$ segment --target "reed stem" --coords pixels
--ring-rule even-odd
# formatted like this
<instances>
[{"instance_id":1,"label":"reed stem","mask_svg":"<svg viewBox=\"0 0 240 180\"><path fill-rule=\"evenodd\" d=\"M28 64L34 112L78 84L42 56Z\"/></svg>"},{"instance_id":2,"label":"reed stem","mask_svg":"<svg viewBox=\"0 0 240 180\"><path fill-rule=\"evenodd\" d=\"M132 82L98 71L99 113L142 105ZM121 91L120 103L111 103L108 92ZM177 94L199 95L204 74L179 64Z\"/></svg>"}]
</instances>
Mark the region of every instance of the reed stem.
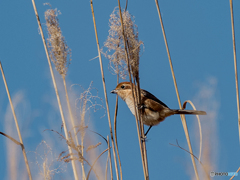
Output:
<instances>
[{"instance_id":1,"label":"reed stem","mask_svg":"<svg viewBox=\"0 0 240 180\"><path fill-rule=\"evenodd\" d=\"M239 136L239 143L240 141L240 111L239 98L239 94L238 79L237 62L236 55L236 51L235 38L234 23L233 8L233 4L232 0L230 0L230 4L231 18L232 35L233 47L234 63L235 78L236 88L236 94L237 104L238 120Z\"/></svg>"},{"instance_id":2,"label":"reed stem","mask_svg":"<svg viewBox=\"0 0 240 180\"><path fill-rule=\"evenodd\" d=\"M110 117L110 113L109 109L107 93L106 87L104 74L103 69L102 61L101 52L99 44L97 30L95 18L93 6L93 2L94 1L90 0L91 9L92 13L94 27L95 33L96 41L98 52L98 54L100 66L101 71L102 79L103 86L105 99L107 111L108 121L109 122L110 136L112 145L114 160L115 168L116 172L116 176L117 180L119 180L119 172L117 162L115 149L114 140L112 129L111 121Z\"/></svg>"},{"instance_id":3,"label":"reed stem","mask_svg":"<svg viewBox=\"0 0 240 180\"><path fill-rule=\"evenodd\" d=\"M162 28L162 31L166 48L169 61L170 66L173 79L174 84L177 97L179 105L179 108L182 109L182 107L180 99L179 93L175 76L174 72L171 58L169 50L167 41L165 32L163 23L159 6L158 1L159 0L155 0L156 5L159 16L160 23ZM188 145L190 154L191 154L192 163L194 168L194 170L197 180L199 180L199 177L195 161L193 154L192 148L189 135L187 126L185 116L183 115L179 116L181 117L182 123L184 130Z\"/></svg>"},{"instance_id":4,"label":"reed stem","mask_svg":"<svg viewBox=\"0 0 240 180\"><path fill-rule=\"evenodd\" d=\"M65 118L63 112L61 103L57 87L55 77L53 71L53 70L50 59L49 54L46 43L42 28L40 20L34 0L32 0L32 2L35 13L39 28L43 43L47 58L49 66L50 72L52 79L56 95L59 107L59 109L63 125L65 135L67 142L69 139L68 132L67 130ZM71 161L72 166L75 180L78 180L78 176L76 167L75 162L74 160ZM74 159L72 149L69 145L68 147L69 151L72 160L73 159Z\"/></svg>"},{"instance_id":5,"label":"reed stem","mask_svg":"<svg viewBox=\"0 0 240 180\"><path fill-rule=\"evenodd\" d=\"M145 180L148 180L149 178L148 166L146 152L146 148L145 141L142 141L141 138L142 136L140 135L139 124L140 123L141 134L143 135L145 133L141 133L144 132L142 123L142 119L140 114L136 109L137 105L136 103L136 99L134 95L138 95L136 96L140 98L140 96L139 92L134 94L135 91L137 90L133 89L132 77L130 69L129 59L128 55L127 42L124 31L124 27L122 15L121 9L120 0L118 0L119 12L121 23L122 31L123 35L123 39L125 52L127 62L129 77L131 85L132 94L134 103L134 114L135 116L137 129L139 142L140 149L142 162L144 175ZM138 124L138 120L139 118L139 122Z\"/></svg>"},{"instance_id":6,"label":"reed stem","mask_svg":"<svg viewBox=\"0 0 240 180\"><path fill-rule=\"evenodd\" d=\"M71 106L70 104L67 88L66 83L65 76L62 76L63 80L63 82L65 90L67 105L70 117L71 123L73 128L75 140L77 145L78 148L79 146L79 141L77 135L76 127L75 124L75 120L72 114ZM81 163L82 171L82 180L85 180L86 178L85 172L84 163ZM83 155L83 149L82 150L82 157ZM77 150L80 151L80 149ZM83 148L83 144L82 147Z\"/></svg>"},{"instance_id":7,"label":"reed stem","mask_svg":"<svg viewBox=\"0 0 240 180\"><path fill-rule=\"evenodd\" d=\"M28 162L26 153L22 138L18 123L14 108L11 98L10 94L6 80L3 69L1 62L0 60L0 67L3 79L5 86L9 101L13 115L17 131L21 145L24 158L24 159L26 166L29 178L29 180L32 180L32 177L30 169Z\"/></svg>"}]
</instances>

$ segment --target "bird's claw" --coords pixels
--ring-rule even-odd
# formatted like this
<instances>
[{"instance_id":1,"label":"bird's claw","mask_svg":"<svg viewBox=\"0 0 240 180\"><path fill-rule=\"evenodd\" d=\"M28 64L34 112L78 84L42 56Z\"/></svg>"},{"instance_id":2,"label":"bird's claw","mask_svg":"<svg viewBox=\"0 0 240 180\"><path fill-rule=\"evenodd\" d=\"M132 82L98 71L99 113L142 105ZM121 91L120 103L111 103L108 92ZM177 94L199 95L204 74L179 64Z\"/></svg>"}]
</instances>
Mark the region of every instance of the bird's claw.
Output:
<instances>
[{"instance_id":1,"label":"bird's claw","mask_svg":"<svg viewBox=\"0 0 240 180\"><path fill-rule=\"evenodd\" d=\"M144 104L139 104L137 107L139 110L142 109L146 108Z\"/></svg>"},{"instance_id":2,"label":"bird's claw","mask_svg":"<svg viewBox=\"0 0 240 180\"><path fill-rule=\"evenodd\" d=\"M145 136L141 136L140 138L142 142L145 141L146 141L147 137L148 136L143 135Z\"/></svg>"}]
</instances>

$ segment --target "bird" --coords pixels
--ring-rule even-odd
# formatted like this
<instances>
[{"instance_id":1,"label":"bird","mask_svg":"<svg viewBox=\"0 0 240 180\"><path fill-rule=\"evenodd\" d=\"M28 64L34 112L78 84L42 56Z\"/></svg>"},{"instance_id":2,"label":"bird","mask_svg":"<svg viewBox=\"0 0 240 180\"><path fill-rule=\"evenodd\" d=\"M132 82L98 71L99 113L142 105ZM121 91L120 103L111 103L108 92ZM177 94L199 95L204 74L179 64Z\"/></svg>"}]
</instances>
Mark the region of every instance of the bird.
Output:
<instances>
[{"instance_id":1,"label":"bird","mask_svg":"<svg viewBox=\"0 0 240 180\"><path fill-rule=\"evenodd\" d=\"M146 138L146 136L149 131L152 127L157 125L161 122L165 120L166 117L176 114L185 114L202 115L206 115L206 111L191 110L171 109L165 104L152 94L144 89L140 89L141 97L141 104L137 105L138 109L142 109L142 122L149 127L145 134L144 134ZM128 107L134 116L135 112L134 108L134 103L132 95L131 83L129 82L122 82L117 85L115 89L111 91L111 93L116 94L124 101L125 101ZM133 87L135 87L134 83L133 85L132 83Z\"/></svg>"}]
</instances>

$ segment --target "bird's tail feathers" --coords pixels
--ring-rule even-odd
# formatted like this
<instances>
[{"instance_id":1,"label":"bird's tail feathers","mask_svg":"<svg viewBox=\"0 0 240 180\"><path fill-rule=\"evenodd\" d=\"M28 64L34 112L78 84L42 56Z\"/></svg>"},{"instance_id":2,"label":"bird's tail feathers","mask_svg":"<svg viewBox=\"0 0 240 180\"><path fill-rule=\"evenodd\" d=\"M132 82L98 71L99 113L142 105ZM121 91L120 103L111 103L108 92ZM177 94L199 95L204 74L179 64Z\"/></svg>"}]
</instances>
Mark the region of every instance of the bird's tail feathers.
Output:
<instances>
[{"instance_id":1,"label":"bird's tail feathers","mask_svg":"<svg viewBox=\"0 0 240 180\"><path fill-rule=\"evenodd\" d=\"M206 112L205 111L191 110L173 110L174 114L187 114L202 115L206 115Z\"/></svg>"}]
</instances>

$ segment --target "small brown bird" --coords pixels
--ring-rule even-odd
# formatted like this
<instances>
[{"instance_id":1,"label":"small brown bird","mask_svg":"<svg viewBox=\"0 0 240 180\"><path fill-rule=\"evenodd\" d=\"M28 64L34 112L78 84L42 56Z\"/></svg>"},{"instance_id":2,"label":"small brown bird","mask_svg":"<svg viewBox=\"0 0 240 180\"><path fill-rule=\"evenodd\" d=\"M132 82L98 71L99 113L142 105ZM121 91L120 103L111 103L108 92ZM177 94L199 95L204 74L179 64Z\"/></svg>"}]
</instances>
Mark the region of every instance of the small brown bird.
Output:
<instances>
[{"instance_id":1,"label":"small brown bird","mask_svg":"<svg viewBox=\"0 0 240 180\"><path fill-rule=\"evenodd\" d=\"M158 99L153 95L147 91L142 89L141 90L141 104L137 106L142 109L143 114L142 115L142 120L144 124L150 126L145 135L145 137L151 128L151 127L156 125L163 121L167 117L176 114L189 114L202 115L206 115L206 111L189 110L171 109L165 104ZM120 82L115 89L110 92L114 93L121 97L126 103L133 115L134 113L134 102L132 97L132 93L131 86L130 82Z\"/></svg>"}]
</instances>

